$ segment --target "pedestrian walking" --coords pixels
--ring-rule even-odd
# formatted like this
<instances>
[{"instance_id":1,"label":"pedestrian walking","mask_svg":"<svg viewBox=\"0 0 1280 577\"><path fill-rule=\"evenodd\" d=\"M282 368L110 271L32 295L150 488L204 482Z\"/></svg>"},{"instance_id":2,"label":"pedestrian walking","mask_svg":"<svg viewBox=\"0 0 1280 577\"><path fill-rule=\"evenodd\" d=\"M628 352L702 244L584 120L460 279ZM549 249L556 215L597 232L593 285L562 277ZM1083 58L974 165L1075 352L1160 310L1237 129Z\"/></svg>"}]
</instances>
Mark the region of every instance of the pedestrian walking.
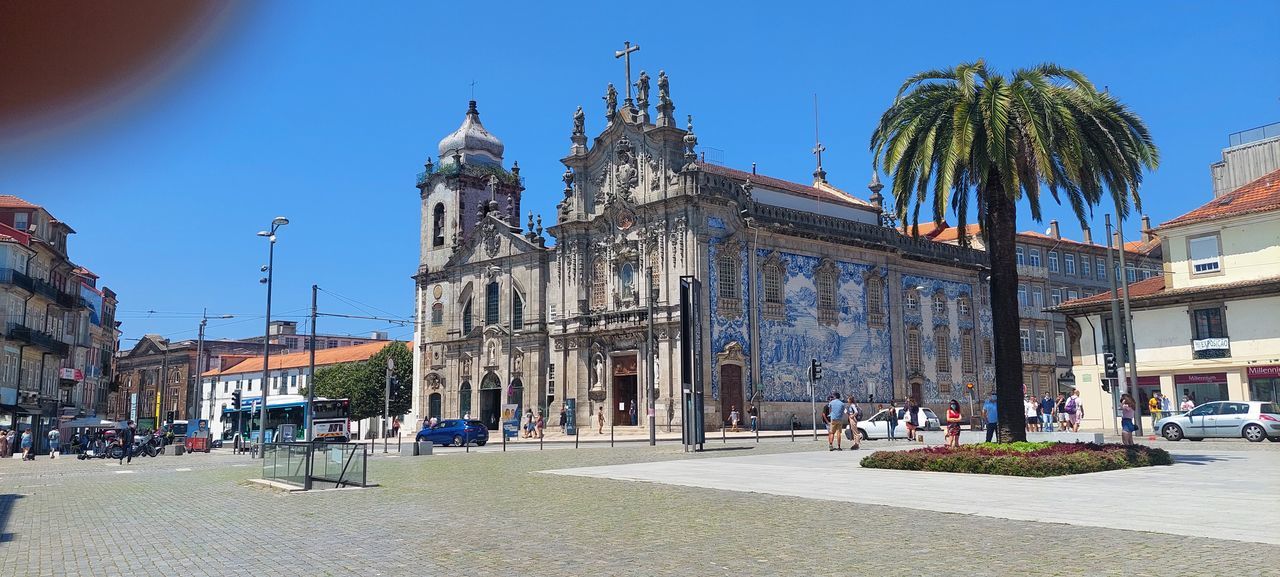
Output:
<instances>
[{"instance_id":1,"label":"pedestrian walking","mask_svg":"<svg viewBox=\"0 0 1280 577\"><path fill-rule=\"evenodd\" d=\"M1053 432L1054 422L1054 414L1055 403L1047 392L1043 394L1040 404L1041 431Z\"/></svg>"},{"instance_id":2,"label":"pedestrian walking","mask_svg":"<svg viewBox=\"0 0 1280 577\"><path fill-rule=\"evenodd\" d=\"M1066 402L1066 407L1069 417L1069 422L1073 432L1078 432L1080 423L1084 415L1084 410L1083 405L1079 398L1079 390L1074 388L1071 395Z\"/></svg>"},{"instance_id":3,"label":"pedestrian walking","mask_svg":"<svg viewBox=\"0 0 1280 577\"><path fill-rule=\"evenodd\" d=\"M559 426L562 434L566 434L567 416L567 411L563 405L559 413Z\"/></svg>"},{"instance_id":4,"label":"pedestrian walking","mask_svg":"<svg viewBox=\"0 0 1280 577\"><path fill-rule=\"evenodd\" d=\"M758 411L754 404L749 404L747 411L748 416L750 421L751 429L753 433L757 431L758 423Z\"/></svg>"},{"instance_id":5,"label":"pedestrian walking","mask_svg":"<svg viewBox=\"0 0 1280 577\"><path fill-rule=\"evenodd\" d=\"M18 440L18 436L16 430L12 428L10 428L7 433L7 446L6 457L8 458L12 457L14 452L17 448Z\"/></svg>"},{"instance_id":6,"label":"pedestrian walking","mask_svg":"<svg viewBox=\"0 0 1280 577\"><path fill-rule=\"evenodd\" d=\"M9 457L9 452L10 446L8 432L4 429L0 429L0 459L7 458Z\"/></svg>"},{"instance_id":7,"label":"pedestrian walking","mask_svg":"<svg viewBox=\"0 0 1280 577\"><path fill-rule=\"evenodd\" d=\"M30 429L28 429L23 431L20 442L20 446L22 453L22 461L34 460L34 452L32 435Z\"/></svg>"},{"instance_id":8,"label":"pedestrian walking","mask_svg":"<svg viewBox=\"0 0 1280 577\"><path fill-rule=\"evenodd\" d=\"M739 430L740 416L738 411L735 405L731 405L731 410L729 416L729 423L731 427L731 431L736 432Z\"/></svg>"},{"instance_id":9,"label":"pedestrian walking","mask_svg":"<svg viewBox=\"0 0 1280 577\"><path fill-rule=\"evenodd\" d=\"M61 440L59 428L52 428L48 434L48 441L51 459L56 458L60 450Z\"/></svg>"},{"instance_id":10,"label":"pedestrian walking","mask_svg":"<svg viewBox=\"0 0 1280 577\"><path fill-rule=\"evenodd\" d=\"M992 391L987 399L983 404L983 412L985 420L986 438L986 443L992 443L995 438L998 422L998 409L996 392Z\"/></svg>"},{"instance_id":11,"label":"pedestrian walking","mask_svg":"<svg viewBox=\"0 0 1280 577\"><path fill-rule=\"evenodd\" d=\"M1024 397L1025 430L1029 432L1035 432L1039 422L1038 409L1038 405L1032 396L1028 395Z\"/></svg>"},{"instance_id":12,"label":"pedestrian walking","mask_svg":"<svg viewBox=\"0 0 1280 577\"><path fill-rule=\"evenodd\" d=\"M597 416L598 430L598 434L603 434L603 428L605 423L605 419L603 411L603 406L598 407Z\"/></svg>"},{"instance_id":13,"label":"pedestrian walking","mask_svg":"<svg viewBox=\"0 0 1280 577\"><path fill-rule=\"evenodd\" d=\"M1156 392L1148 401L1148 407L1152 420L1153 424L1161 419L1161 410L1162 404L1160 392Z\"/></svg>"},{"instance_id":14,"label":"pedestrian walking","mask_svg":"<svg viewBox=\"0 0 1280 577\"><path fill-rule=\"evenodd\" d=\"M630 403L629 410L629 418L631 426L636 426L638 422L636 402L633 398Z\"/></svg>"},{"instance_id":15,"label":"pedestrian walking","mask_svg":"<svg viewBox=\"0 0 1280 577\"><path fill-rule=\"evenodd\" d=\"M828 435L829 451L843 450L841 446L842 441L841 436L846 416L846 407L845 403L841 398L837 392L827 404L827 415L829 420L828 431Z\"/></svg>"},{"instance_id":16,"label":"pedestrian walking","mask_svg":"<svg viewBox=\"0 0 1280 577\"><path fill-rule=\"evenodd\" d=\"M544 435L545 424L543 415L540 410L537 415L535 427L536 436L538 439L542 439Z\"/></svg>"},{"instance_id":17,"label":"pedestrian walking","mask_svg":"<svg viewBox=\"0 0 1280 577\"><path fill-rule=\"evenodd\" d=\"M959 438L961 429L962 415L959 402L955 399L951 399L946 416L947 427L946 432L946 445L955 448L959 448Z\"/></svg>"},{"instance_id":18,"label":"pedestrian walking","mask_svg":"<svg viewBox=\"0 0 1280 577\"><path fill-rule=\"evenodd\" d=\"M916 432L920 422L920 409L918 404L918 400L911 397L908 401L905 416L907 435L908 440L913 442L917 440Z\"/></svg>"},{"instance_id":19,"label":"pedestrian walking","mask_svg":"<svg viewBox=\"0 0 1280 577\"><path fill-rule=\"evenodd\" d=\"M1069 415L1066 409L1066 395L1059 393L1055 403L1054 414L1059 425L1059 429L1064 432L1069 429Z\"/></svg>"},{"instance_id":20,"label":"pedestrian walking","mask_svg":"<svg viewBox=\"0 0 1280 577\"><path fill-rule=\"evenodd\" d=\"M399 418L393 418L391 426L393 438L399 438L400 432L400 422Z\"/></svg>"},{"instance_id":21,"label":"pedestrian walking","mask_svg":"<svg viewBox=\"0 0 1280 577\"><path fill-rule=\"evenodd\" d=\"M891 402L887 415L888 427L887 437L889 441L896 441L896 428L898 424L899 410L896 405L896 402Z\"/></svg>"},{"instance_id":22,"label":"pedestrian walking","mask_svg":"<svg viewBox=\"0 0 1280 577\"><path fill-rule=\"evenodd\" d=\"M118 434L118 439L123 449L123 453L121 457L120 464L131 463L133 443L136 431L136 425L132 420L128 420L125 425Z\"/></svg>"},{"instance_id":23,"label":"pedestrian walking","mask_svg":"<svg viewBox=\"0 0 1280 577\"><path fill-rule=\"evenodd\" d=\"M848 420L848 437L851 442L851 450L858 450L860 447L861 435L857 425L861 417L861 411L857 404L853 395L850 395L846 404L846 416Z\"/></svg>"},{"instance_id":24,"label":"pedestrian walking","mask_svg":"<svg viewBox=\"0 0 1280 577\"><path fill-rule=\"evenodd\" d=\"M1121 395L1121 413L1122 443L1126 445L1133 445L1133 434L1136 430L1135 419L1135 402L1132 396L1128 392Z\"/></svg>"}]
</instances>

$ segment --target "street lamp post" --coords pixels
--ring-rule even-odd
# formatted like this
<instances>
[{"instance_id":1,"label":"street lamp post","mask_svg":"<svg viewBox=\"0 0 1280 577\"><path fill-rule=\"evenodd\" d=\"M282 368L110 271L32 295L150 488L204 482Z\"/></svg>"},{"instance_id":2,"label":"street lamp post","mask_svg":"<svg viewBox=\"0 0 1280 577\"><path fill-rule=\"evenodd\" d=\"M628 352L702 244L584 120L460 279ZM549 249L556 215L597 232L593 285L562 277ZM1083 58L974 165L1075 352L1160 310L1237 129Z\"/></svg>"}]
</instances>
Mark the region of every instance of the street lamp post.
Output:
<instances>
[{"instance_id":1,"label":"street lamp post","mask_svg":"<svg viewBox=\"0 0 1280 577\"><path fill-rule=\"evenodd\" d=\"M197 419L204 418L204 403L199 401L202 395L200 391L202 387L201 377L206 368L203 346L208 317L207 308L203 310L198 332L197 351L195 365L195 397L197 401ZM210 411L209 420L213 419L214 389L211 385L208 398ZM226 314L214 317L220 319L230 319L235 315Z\"/></svg>"},{"instance_id":2,"label":"street lamp post","mask_svg":"<svg viewBox=\"0 0 1280 577\"><path fill-rule=\"evenodd\" d=\"M262 458L265 454L265 448L267 424L267 406L269 383L269 369L271 310L274 256L274 245L276 241L276 233L280 227L289 223L288 219L282 216L278 216L272 220L270 231L259 231L257 235L268 239L269 245L269 262L262 270L268 275L259 281L267 285L266 310L263 351L263 368L261 386L261 399L259 433L259 440L257 457Z\"/></svg>"}]
</instances>

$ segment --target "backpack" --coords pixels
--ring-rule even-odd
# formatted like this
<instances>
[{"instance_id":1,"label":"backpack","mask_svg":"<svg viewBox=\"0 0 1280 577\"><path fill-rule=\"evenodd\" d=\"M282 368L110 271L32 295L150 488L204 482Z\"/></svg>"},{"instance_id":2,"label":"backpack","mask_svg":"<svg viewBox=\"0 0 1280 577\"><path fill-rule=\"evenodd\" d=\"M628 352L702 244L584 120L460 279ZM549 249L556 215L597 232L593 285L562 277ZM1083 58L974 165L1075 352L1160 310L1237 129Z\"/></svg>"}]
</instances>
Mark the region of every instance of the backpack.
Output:
<instances>
[{"instance_id":1,"label":"backpack","mask_svg":"<svg viewBox=\"0 0 1280 577\"><path fill-rule=\"evenodd\" d=\"M1074 413L1076 408L1076 397L1072 396L1074 397L1069 397L1065 405L1067 413Z\"/></svg>"}]
</instances>

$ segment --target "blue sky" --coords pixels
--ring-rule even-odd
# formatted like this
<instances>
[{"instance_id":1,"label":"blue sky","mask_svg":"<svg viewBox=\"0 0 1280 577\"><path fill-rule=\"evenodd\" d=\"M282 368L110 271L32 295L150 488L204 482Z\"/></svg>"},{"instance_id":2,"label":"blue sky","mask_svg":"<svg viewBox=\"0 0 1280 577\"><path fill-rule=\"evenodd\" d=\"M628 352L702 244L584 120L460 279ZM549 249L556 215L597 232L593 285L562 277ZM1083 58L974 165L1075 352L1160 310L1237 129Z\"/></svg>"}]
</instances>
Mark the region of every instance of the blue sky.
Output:
<instances>
[{"instance_id":1,"label":"blue sky","mask_svg":"<svg viewBox=\"0 0 1280 577\"><path fill-rule=\"evenodd\" d=\"M518 160L526 180L525 207L553 219L574 108L584 105L591 134L602 128L604 84L623 84L623 64L612 57L625 39L640 44L632 72L666 70L679 119L693 113L700 142L729 165L804 182L813 170L813 94L819 94L825 166L834 184L861 196L870 174L869 133L903 79L916 71L982 58L1002 70L1049 60L1081 71L1128 103L1151 127L1164 159L1142 190L1153 222L1168 220L1210 199L1209 169L1233 132L1280 120L1280 3L1259 1L1216 3L882 3L796 4L782 12L777 3L588 3L578 6L494 2L478 5L408 2L246 4L202 47L98 110L28 134L0 136L0 191L36 201L76 229L71 254L119 294L125 338L151 333L191 339L201 308L238 317L210 322L211 337L241 337L261 333L264 295L257 268L266 261L266 244L253 234L278 214L290 217L277 246L275 317L303 320L311 283L362 304L362 308L322 293L322 311L411 317L420 206L413 179L440 138L460 124L474 82L482 120L506 145L506 162ZM382 323L325 319L321 331L357 334L380 328L407 339L411 329ZM1068 209L1050 206L1043 225L1022 216L1020 229L1043 230L1053 217L1074 237L1079 229Z\"/></svg>"}]
</instances>

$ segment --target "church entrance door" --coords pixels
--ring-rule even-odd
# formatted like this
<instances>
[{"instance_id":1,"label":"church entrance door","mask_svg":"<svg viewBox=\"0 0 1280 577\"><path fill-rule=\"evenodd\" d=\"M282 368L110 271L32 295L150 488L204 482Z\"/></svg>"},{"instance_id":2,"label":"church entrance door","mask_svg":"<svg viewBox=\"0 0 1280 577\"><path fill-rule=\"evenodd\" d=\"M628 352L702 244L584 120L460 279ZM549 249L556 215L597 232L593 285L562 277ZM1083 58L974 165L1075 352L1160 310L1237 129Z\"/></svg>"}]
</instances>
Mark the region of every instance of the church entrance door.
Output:
<instances>
[{"instance_id":1,"label":"church entrance door","mask_svg":"<svg viewBox=\"0 0 1280 577\"><path fill-rule=\"evenodd\" d=\"M918 403L922 402L922 383L918 382L913 382L910 386L910 394L912 399L916 400L917 404Z\"/></svg>"},{"instance_id":2,"label":"church entrance door","mask_svg":"<svg viewBox=\"0 0 1280 577\"><path fill-rule=\"evenodd\" d=\"M638 396L637 359L636 355L613 357L613 381L611 402L612 422L614 426L630 426L634 425L631 414L633 408L637 411L641 410L637 405Z\"/></svg>"},{"instance_id":3,"label":"church entrance door","mask_svg":"<svg viewBox=\"0 0 1280 577\"><path fill-rule=\"evenodd\" d=\"M498 431L501 406L501 385L497 376L490 372L482 380L479 391L480 409L479 418L490 432Z\"/></svg>"},{"instance_id":4,"label":"church entrance door","mask_svg":"<svg viewBox=\"0 0 1280 577\"><path fill-rule=\"evenodd\" d=\"M740 420L744 414L743 401L742 366L734 364L722 364L720 378L720 413L722 425L728 426L730 412L735 409L739 411Z\"/></svg>"},{"instance_id":5,"label":"church entrance door","mask_svg":"<svg viewBox=\"0 0 1280 577\"><path fill-rule=\"evenodd\" d=\"M442 418L441 412L442 396L440 393L434 393L430 395L428 405L428 417L439 419Z\"/></svg>"}]
</instances>

